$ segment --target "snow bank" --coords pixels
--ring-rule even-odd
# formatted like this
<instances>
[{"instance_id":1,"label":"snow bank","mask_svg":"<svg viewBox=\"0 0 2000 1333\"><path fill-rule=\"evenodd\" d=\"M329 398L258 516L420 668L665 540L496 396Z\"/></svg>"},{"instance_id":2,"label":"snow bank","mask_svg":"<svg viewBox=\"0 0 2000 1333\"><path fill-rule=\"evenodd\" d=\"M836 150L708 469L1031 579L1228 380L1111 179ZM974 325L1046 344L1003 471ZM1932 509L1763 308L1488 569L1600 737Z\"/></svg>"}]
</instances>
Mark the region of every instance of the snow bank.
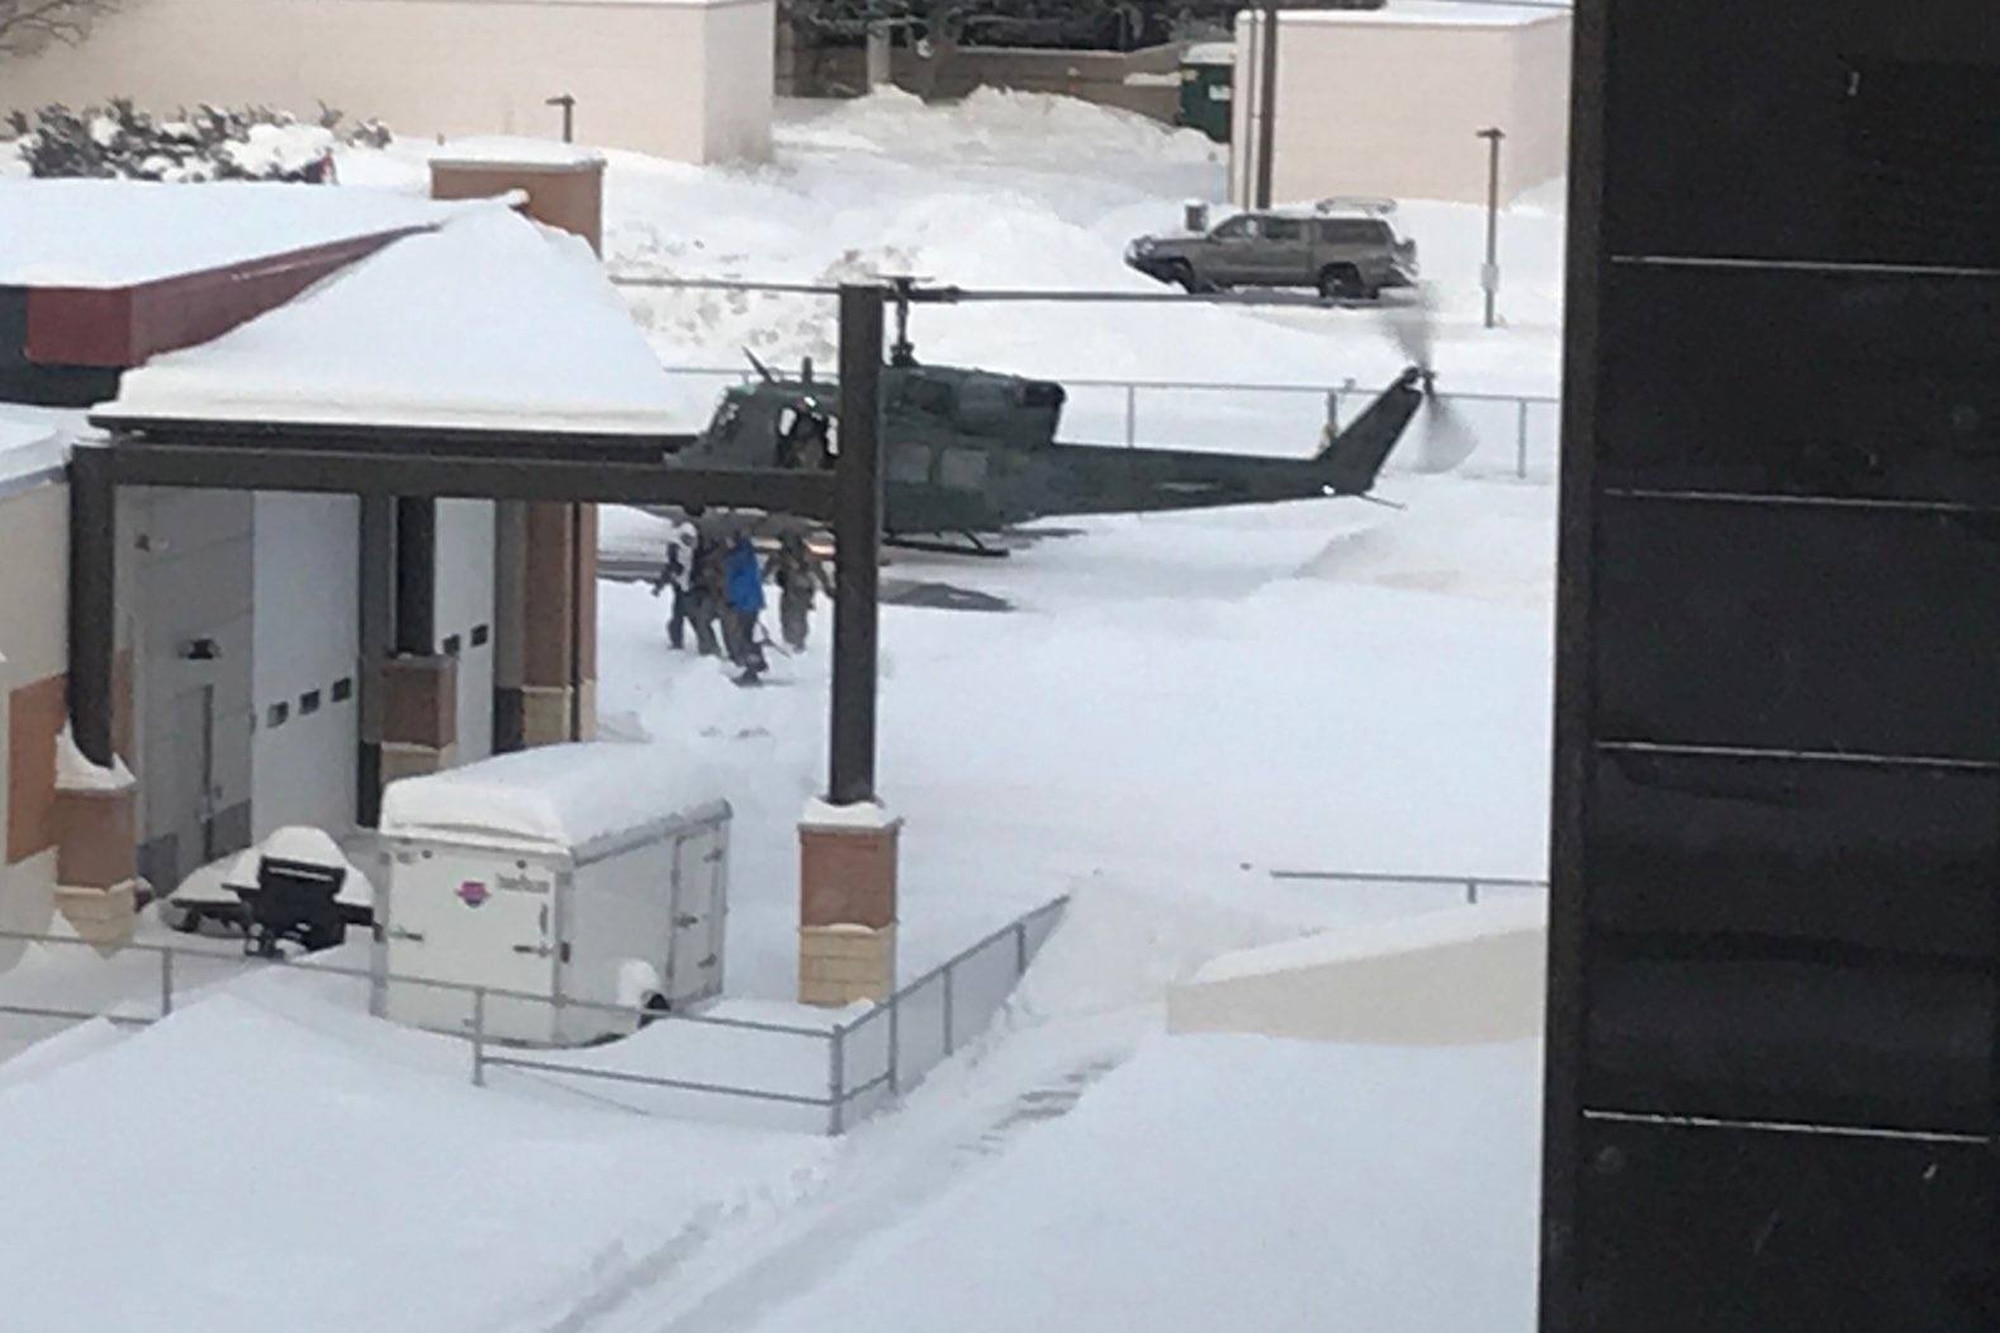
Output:
<instances>
[{"instance_id":1,"label":"snow bank","mask_svg":"<svg viewBox=\"0 0 2000 1333\"><path fill-rule=\"evenodd\" d=\"M117 180L35 180L0 177L0 280L0 286L121 287L401 229L437 226L467 206L371 190L253 182L170 184Z\"/></svg>"},{"instance_id":2,"label":"snow bank","mask_svg":"<svg viewBox=\"0 0 2000 1333\"><path fill-rule=\"evenodd\" d=\"M1160 1037L1086 1093L1074 1111L1023 1136L1013 1149L858 1247L825 1281L750 1326L758 1333L826 1333L935 1326L942 1310L962 1333L1014 1333L1023 1328L1144 1329L1152 1333L1212 1333L1218 1329L1313 1333L1332 1328L1411 1333L1450 1329L1527 1333L1535 1323L1540 1057L1534 1042L1453 1051L1321 1046L1256 1038Z\"/></svg>"},{"instance_id":3,"label":"snow bank","mask_svg":"<svg viewBox=\"0 0 2000 1333\"><path fill-rule=\"evenodd\" d=\"M658 743L585 742L535 748L499 756L435 774L398 779L385 789L379 831L397 837L453 836L525 842L556 852L570 850L695 809L725 796L711 773L679 747Z\"/></svg>"},{"instance_id":4,"label":"snow bank","mask_svg":"<svg viewBox=\"0 0 2000 1333\"><path fill-rule=\"evenodd\" d=\"M1233 1032L1340 1042L1417 1046L1517 1041L1537 1036L1543 1030L1547 939L1545 898L1537 897L1428 912L1409 919L1350 926L1314 937L1222 956L1168 993L1169 1029L1178 1032Z\"/></svg>"},{"instance_id":5,"label":"snow bank","mask_svg":"<svg viewBox=\"0 0 2000 1333\"><path fill-rule=\"evenodd\" d=\"M675 1124L469 1087L462 1045L397 1030L296 996L287 975L194 1005L111 1047L0 1089L0 1165L10 1204L0 1215L9 1329L104 1333L150 1328L265 1333L276 1316L289 1333L501 1333L561 1326L596 1292L690 1243L720 1215L793 1198L827 1151L816 1141ZM134 1132L134 1125L166 1127L163 1135Z\"/></svg>"},{"instance_id":6,"label":"snow bank","mask_svg":"<svg viewBox=\"0 0 2000 1333\"><path fill-rule=\"evenodd\" d=\"M125 416L423 427L647 433L684 428L667 380L583 240L537 226L499 205L483 204L435 233L408 238L329 279L302 297L206 345L161 357L123 377L119 398L105 412Z\"/></svg>"},{"instance_id":7,"label":"snow bank","mask_svg":"<svg viewBox=\"0 0 2000 1333\"><path fill-rule=\"evenodd\" d=\"M59 468L67 461L70 434L59 422L56 413L0 403L0 484Z\"/></svg>"}]
</instances>

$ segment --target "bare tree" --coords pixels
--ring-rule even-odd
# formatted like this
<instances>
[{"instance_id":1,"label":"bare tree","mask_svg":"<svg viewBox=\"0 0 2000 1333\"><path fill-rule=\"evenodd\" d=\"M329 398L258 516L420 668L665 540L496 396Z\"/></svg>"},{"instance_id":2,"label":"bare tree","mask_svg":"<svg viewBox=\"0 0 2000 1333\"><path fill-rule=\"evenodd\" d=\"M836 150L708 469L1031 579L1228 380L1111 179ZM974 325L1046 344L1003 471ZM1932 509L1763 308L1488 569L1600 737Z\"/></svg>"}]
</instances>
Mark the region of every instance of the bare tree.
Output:
<instances>
[{"instance_id":1,"label":"bare tree","mask_svg":"<svg viewBox=\"0 0 2000 1333\"><path fill-rule=\"evenodd\" d=\"M86 38L94 20L117 9L117 0L0 0L0 55L21 55L34 53L51 44L76 45Z\"/></svg>"}]
</instances>

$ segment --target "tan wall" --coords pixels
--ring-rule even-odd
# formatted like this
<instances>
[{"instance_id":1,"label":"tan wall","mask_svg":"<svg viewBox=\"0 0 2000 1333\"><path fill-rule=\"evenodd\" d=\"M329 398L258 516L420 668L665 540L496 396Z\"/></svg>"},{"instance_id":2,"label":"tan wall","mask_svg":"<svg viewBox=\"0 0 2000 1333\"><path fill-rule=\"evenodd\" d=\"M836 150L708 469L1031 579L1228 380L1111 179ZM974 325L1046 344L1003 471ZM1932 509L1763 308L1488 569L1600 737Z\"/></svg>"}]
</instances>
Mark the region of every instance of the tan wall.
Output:
<instances>
[{"instance_id":1,"label":"tan wall","mask_svg":"<svg viewBox=\"0 0 2000 1333\"><path fill-rule=\"evenodd\" d=\"M1407 1045L1462 1044L1527 1039L1542 1032L1546 983L1545 905L1533 900L1456 909L1223 956L1168 992L1169 1029L1176 1032L1225 1032L1356 1043Z\"/></svg>"},{"instance_id":2,"label":"tan wall","mask_svg":"<svg viewBox=\"0 0 2000 1333\"><path fill-rule=\"evenodd\" d=\"M1566 169L1569 19L1557 13L1544 20L1513 26L1334 22L1283 15L1279 20L1274 202L1304 201L1336 194L1483 202L1487 190L1487 146L1475 133L1490 124L1506 130L1501 181L1503 199L1560 176ZM1239 18L1231 199L1248 202L1254 180L1254 131L1259 63L1248 15Z\"/></svg>"},{"instance_id":3,"label":"tan wall","mask_svg":"<svg viewBox=\"0 0 2000 1333\"><path fill-rule=\"evenodd\" d=\"M53 483L0 499L0 748L0 820L4 820L4 837L0 837L0 929L40 933L53 919L56 859L54 740L66 715L64 692L67 634L68 487ZM20 950L0 944L0 967L9 966Z\"/></svg>"},{"instance_id":4,"label":"tan wall","mask_svg":"<svg viewBox=\"0 0 2000 1333\"><path fill-rule=\"evenodd\" d=\"M309 117L322 101L356 117L378 117L405 138L474 134L559 135L562 114L544 100L566 92L576 96L576 139L696 163L724 155L763 158L769 153L772 63L772 0L743 0L711 6L553 0L130 0L121 12L102 21L88 43L0 63L0 111L59 101L75 104L123 94L162 112L198 102L270 104ZM702 100L710 81L704 59L716 63L715 86L740 74L744 83L712 110Z\"/></svg>"},{"instance_id":5,"label":"tan wall","mask_svg":"<svg viewBox=\"0 0 2000 1333\"><path fill-rule=\"evenodd\" d=\"M704 35L706 56L701 69L701 92L705 107L703 161L764 160L771 155L771 116L775 85L775 6L767 0L762 3L739 4L707 10Z\"/></svg>"}]
</instances>

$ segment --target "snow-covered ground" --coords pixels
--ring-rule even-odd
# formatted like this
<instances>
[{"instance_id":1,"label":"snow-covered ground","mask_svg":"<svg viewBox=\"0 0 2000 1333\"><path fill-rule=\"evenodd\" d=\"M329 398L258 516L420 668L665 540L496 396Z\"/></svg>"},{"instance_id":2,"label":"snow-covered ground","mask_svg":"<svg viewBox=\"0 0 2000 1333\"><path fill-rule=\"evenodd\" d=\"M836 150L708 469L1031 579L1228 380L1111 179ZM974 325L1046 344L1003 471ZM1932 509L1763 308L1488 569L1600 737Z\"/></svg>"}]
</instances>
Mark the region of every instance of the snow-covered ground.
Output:
<instances>
[{"instance_id":1,"label":"snow-covered ground","mask_svg":"<svg viewBox=\"0 0 2000 1333\"><path fill-rule=\"evenodd\" d=\"M1274 867L1537 876L1545 862L1554 489L1405 469L1380 488L1401 510L1346 501L1043 525L1005 562L896 553L889 577L950 583L1010 601L999 613L883 609L880 787L905 828L900 965L907 977L1059 892L1076 901L998 1028L895 1109L840 1141L634 1115L514 1077L467 1088L462 1047L379 1027L328 978L262 977L212 992L134 1036L91 1024L0 1066L0 1273L10 1274L0 1326L93 1333L137 1327L425 1328L433 1333L1067 1326L1521 1331L1531 1326L1537 1052L1525 1049L1359 1050L1160 1032L1163 987L1223 951L1444 903L1445 893L1273 884ZM1182 198L1219 196L1223 169L1206 140L1054 99L985 93L956 109L923 109L900 97L788 111L772 166L735 172L612 157L606 235L614 268L687 275L823 279L882 267L966 285L1148 287L1120 258L1131 234L1175 225ZM728 966L733 1003L779 1013L794 985L797 817L824 782L829 628L823 604L811 647L757 691L664 644L664 605L635 584L604 585L599 704L606 733L694 748L736 807ZM1379 384L1403 362L1378 313L1336 310L983 306L920 312L922 355L1052 376ZM1556 388L1561 216L1528 199L1503 221L1506 329L1478 328L1479 210L1411 201L1402 212L1437 286L1440 388L1543 395ZM730 365L744 344L775 358L831 356L832 309L806 298L647 292L634 305L666 363ZM1160 405L1156 438L1278 454L1311 448L1224 395L1217 411ZM422 146L342 156L347 185L420 190ZM607 512L607 545L649 554L658 526L644 515ZM86 984L42 959L31 992ZM118 994L146 995L143 965L119 962ZM715 382L687 380L690 420L704 413Z\"/></svg>"}]
</instances>

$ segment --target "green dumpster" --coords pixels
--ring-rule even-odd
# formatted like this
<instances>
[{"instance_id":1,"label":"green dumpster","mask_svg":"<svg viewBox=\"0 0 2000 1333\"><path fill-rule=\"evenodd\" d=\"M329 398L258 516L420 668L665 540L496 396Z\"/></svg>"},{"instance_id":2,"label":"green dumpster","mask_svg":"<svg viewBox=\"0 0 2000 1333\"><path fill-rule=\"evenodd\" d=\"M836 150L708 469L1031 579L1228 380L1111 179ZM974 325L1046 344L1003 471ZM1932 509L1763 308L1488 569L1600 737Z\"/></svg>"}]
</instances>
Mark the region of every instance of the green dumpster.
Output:
<instances>
[{"instance_id":1,"label":"green dumpster","mask_svg":"<svg viewBox=\"0 0 2000 1333\"><path fill-rule=\"evenodd\" d=\"M1179 124L1201 131L1220 144L1230 142L1235 47L1232 42L1198 43L1188 48L1181 61Z\"/></svg>"}]
</instances>

